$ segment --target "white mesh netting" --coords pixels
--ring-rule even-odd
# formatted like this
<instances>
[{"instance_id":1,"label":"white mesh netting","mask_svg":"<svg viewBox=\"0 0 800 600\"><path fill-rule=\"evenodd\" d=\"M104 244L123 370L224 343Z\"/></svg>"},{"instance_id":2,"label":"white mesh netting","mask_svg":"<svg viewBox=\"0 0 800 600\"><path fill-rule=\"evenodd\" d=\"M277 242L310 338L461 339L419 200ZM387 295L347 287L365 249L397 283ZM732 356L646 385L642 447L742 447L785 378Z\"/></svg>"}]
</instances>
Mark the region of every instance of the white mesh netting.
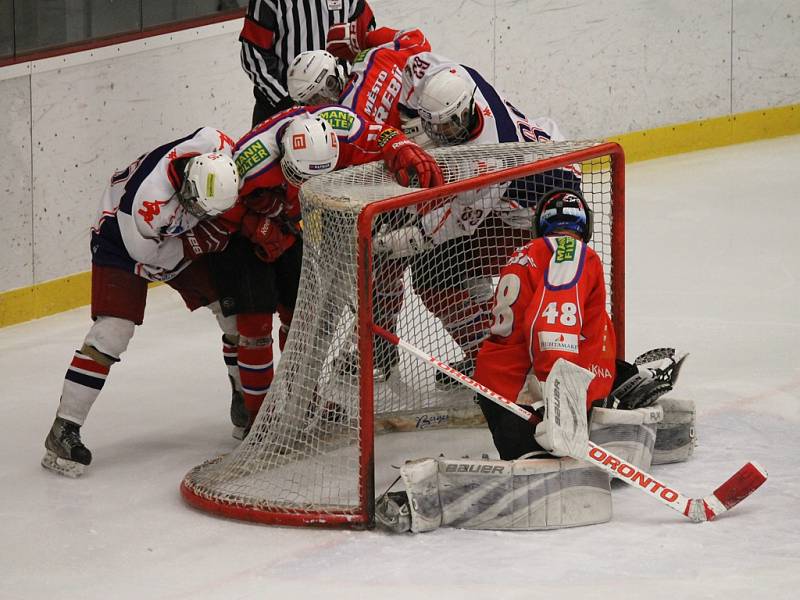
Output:
<instances>
[{"instance_id":1,"label":"white mesh netting","mask_svg":"<svg viewBox=\"0 0 800 600\"><path fill-rule=\"evenodd\" d=\"M368 273L366 257L359 255L358 217L367 204L396 197L378 212L363 236L362 247L369 249L375 236L418 225L417 207L401 198L412 190L398 186L379 161L312 179L301 190L304 225L303 263L299 294L291 330L272 385L250 434L236 450L189 471L181 485L184 497L195 506L236 517L278 523L371 523L373 451L370 432L476 425L481 419L471 393L378 337L373 341L371 386L365 384L357 337L369 335L357 327L359 311L368 311L369 320L470 375L473 357L491 322L491 299L498 272L514 249L530 241L532 213L539 196L554 187L580 188L594 212L593 247L605 263L610 311L622 280L613 266L612 252L614 205L621 206L621 185L614 186L611 145L592 142L527 143L445 148L432 151L449 184L515 169L513 179L482 185L478 178L474 187L448 199L446 206L460 215L461 230L435 232L436 244L408 257L392 258L369 251L373 258ZM363 270L361 282L370 282L371 293L363 293L359 304L359 269ZM615 314L618 330L624 325Z\"/></svg>"}]
</instances>

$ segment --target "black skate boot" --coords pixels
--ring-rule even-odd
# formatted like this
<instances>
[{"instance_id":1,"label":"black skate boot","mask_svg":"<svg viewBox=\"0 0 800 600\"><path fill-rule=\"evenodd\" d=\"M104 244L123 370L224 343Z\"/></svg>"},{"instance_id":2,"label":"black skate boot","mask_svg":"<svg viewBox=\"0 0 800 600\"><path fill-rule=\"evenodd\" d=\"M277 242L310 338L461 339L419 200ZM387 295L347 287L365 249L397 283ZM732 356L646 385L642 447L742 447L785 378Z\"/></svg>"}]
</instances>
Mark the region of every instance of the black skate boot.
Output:
<instances>
[{"instance_id":1,"label":"black skate boot","mask_svg":"<svg viewBox=\"0 0 800 600\"><path fill-rule=\"evenodd\" d=\"M230 417L233 427L232 437L238 440L242 440L245 436L245 431L248 427L250 423L250 418L249 413L245 407L242 393L237 390L233 378L229 377L231 385L232 391L230 410Z\"/></svg>"},{"instance_id":2,"label":"black skate boot","mask_svg":"<svg viewBox=\"0 0 800 600\"><path fill-rule=\"evenodd\" d=\"M387 381L391 376L394 369L399 363L399 352L396 346L380 338L376 338L374 348L373 373L374 381L382 383ZM353 383L358 371L357 351L347 351L339 354L335 360L335 372L340 381L344 383Z\"/></svg>"},{"instance_id":3,"label":"black skate boot","mask_svg":"<svg viewBox=\"0 0 800 600\"><path fill-rule=\"evenodd\" d=\"M460 383L442 372L437 370L435 374L435 386L438 391L456 391L463 387ZM465 358L461 360L450 364L453 369L469 377L472 377L475 367L473 358Z\"/></svg>"},{"instance_id":4,"label":"black skate boot","mask_svg":"<svg viewBox=\"0 0 800 600\"><path fill-rule=\"evenodd\" d=\"M92 456L90 450L83 445L80 436L80 426L72 422L57 416L45 441L46 453L41 462L43 467L63 475L74 478L79 477L91 462Z\"/></svg>"}]
</instances>

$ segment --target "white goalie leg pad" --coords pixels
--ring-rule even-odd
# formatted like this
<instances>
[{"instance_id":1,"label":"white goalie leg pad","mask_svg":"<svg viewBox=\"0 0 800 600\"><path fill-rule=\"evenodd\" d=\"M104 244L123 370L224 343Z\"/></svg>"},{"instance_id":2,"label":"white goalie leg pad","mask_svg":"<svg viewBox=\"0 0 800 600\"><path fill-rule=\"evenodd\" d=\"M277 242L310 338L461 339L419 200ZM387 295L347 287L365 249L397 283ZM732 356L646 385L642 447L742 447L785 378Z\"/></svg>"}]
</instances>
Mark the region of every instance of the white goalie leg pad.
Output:
<instances>
[{"instance_id":1,"label":"white goalie leg pad","mask_svg":"<svg viewBox=\"0 0 800 600\"><path fill-rule=\"evenodd\" d=\"M697 441L695 425L696 413L694 400L664 397L658 400L655 406L661 407L664 414L662 421L658 424L653 456L652 464L663 464L686 461L693 453Z\"/></svg>"},{"instance_id":2,"label":"white goalie leg pad","mask_svg":"<svg viewBox=\"0 0 800 600\"><path fill-rule=\"evenodd\" d=\"M542 530L595 524L609 521L612 513L609 477L605 472L572 458L550 459L523 459L511 461L461 459L457 460L428 458L406 463L401 469L409 500L412 532L430 531L442 526L470 529L495 530Z\"/></svg>"},{"instance_id":3,"label":"white goalie leg pad","mask_svg":"<svg viewBox=\"0 0 800 600\"><path fill-rule=\"evenodd\" d=\"M589 436L589 440L599 445L642 470L647 470L651 466L656 440L657 427L663 417L663 410L659 405L632 410L624 410L600 408L593 408Z\"/></svg>"}]
</instances>

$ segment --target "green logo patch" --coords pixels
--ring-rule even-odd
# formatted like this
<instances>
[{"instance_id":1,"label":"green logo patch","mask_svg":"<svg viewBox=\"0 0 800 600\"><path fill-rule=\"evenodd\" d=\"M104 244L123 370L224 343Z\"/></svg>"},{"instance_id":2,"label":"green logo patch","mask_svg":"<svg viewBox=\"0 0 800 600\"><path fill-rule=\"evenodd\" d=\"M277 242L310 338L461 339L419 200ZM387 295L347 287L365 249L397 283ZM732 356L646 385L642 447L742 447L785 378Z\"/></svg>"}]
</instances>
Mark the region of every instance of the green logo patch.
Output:
<instances>
[{"instance_id":1,"label":"green logo patch","mask_svg":"<svg viewBox=\"0 0 800 600\"><path fill-rule=\"evenodd\" d=\"M363 50L358 53L355 57L353 61L353 65L354 64L358 63L364 60L369 50L367 49L368 50Z\"/></svg>"},{"instance_id":2,"label":"green logo patch","mask_svg":"<svg viewBox=\"0 0 800 600\"><path fill-rule=\"evenodd\" d=\"M393 128L388 128L379 135L378 142L378 147L382 148L391 140L399 135L399 131Z\"/></svg>"},{"instance_id":3,"label":"green logo patch","mask_svg":"<svg viewBox=\"0 0 800 600\"><path fill-rule=\"evenodd\" d=\"M322 118L330 124L332 128L345 132L349 132L356 117L351 112L335 109L330 109L318 113L318 116Z\"/></svg>"},{"instance_id":4,"label":"green logo patch","mask_svg":"<svg viewBox=\"0 0 800 600\"><path fill-rule=\"evenodd\" d=\"M260 140L256 140L251 144L245 147L238 155L235 159L236 166L240 177L244 177L247 172L251 170L257 165L268 159L270 155L265 145Z\"/></svg>"},{"instance_id":5,"label":"green logo patch","mask_svg":"<svg viewBox=\"0 0 800 600\"><path fill-rule=\"evenodd\" d=\"M576 240L570 237L556 237L557 244L555 260L556 263L569 262L575 260L577 243Z\"/></svg>"}]
</instances>

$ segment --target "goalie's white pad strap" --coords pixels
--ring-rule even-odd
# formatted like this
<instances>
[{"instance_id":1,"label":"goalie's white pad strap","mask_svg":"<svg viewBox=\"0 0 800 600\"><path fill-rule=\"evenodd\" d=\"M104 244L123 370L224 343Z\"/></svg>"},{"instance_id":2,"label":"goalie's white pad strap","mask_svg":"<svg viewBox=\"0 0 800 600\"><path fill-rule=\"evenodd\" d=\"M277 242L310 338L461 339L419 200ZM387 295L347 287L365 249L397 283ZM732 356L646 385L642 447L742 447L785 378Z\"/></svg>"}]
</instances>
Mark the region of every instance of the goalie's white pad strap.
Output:
<instances>
[{"instance_id":1,"label":"goalie's white pad strap","mask_svg":"<svg viewBox=\"0 0 800 600\"><path fill-rule=\"evenodd\" d=\"M656 429L663 417L663 410L659 405L633 410L623 410L600 408L593 408L589 436L590 440L643 470L649 469L653 456L653 450L656 440Z\"/></svg>"},{"instance_id":2,"label":"goalie's white pad strap","mask_svg":"<svg viewBox=\"0 0 800 600\"><path fill-rule=\"evenodd\" d=\"M696 415L695 404L693 400L663 397L655 404L662 408L664 415L663 419L658 425L653 455L652 464L662 464L686 461L692 454L697 441L695 423Z\"/></svg>"},{"instance_id":3,"label":"goalie's white pad strap","mask_svg":"<svg viewBox=\"0 0 800 600\"><path fill-rule=\"evenodd\" d=\"M444 526L472 529L505 530L539 530L586 525L607 522L611 517L611 500L608 474L572 458L505 461L493 460L456 460L427 458L407 463L400 469L409 499L412 532L428 531Z\"/></svg>"}]
</instances>

